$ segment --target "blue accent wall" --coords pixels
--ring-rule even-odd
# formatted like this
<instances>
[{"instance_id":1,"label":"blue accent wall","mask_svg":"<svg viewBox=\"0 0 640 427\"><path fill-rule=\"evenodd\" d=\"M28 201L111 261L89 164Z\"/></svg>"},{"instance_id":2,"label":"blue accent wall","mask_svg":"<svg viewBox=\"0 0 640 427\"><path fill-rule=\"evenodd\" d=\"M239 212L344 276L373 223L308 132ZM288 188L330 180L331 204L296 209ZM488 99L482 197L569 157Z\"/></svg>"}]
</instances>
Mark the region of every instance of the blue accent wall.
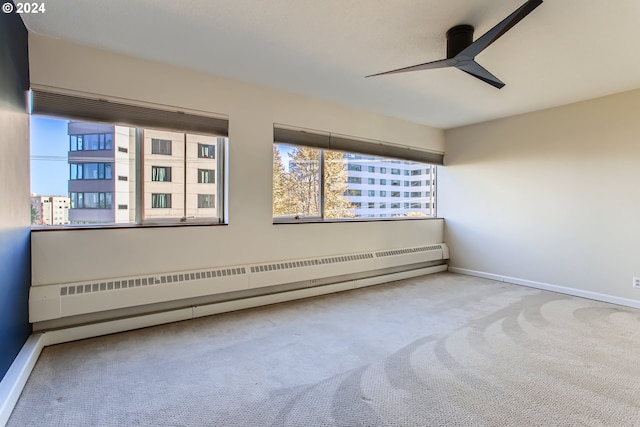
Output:
<instances>
[{"instance_id":1,"label":"blue accent wall","mask_svg":"<svg viewBox=\"0 0 640 427\"><path fill-rule=\"evenodd\" d=\"M0 194L0 199L5 205L0 213L0 379L4 376L31 332L31 326L28 320L28 296L31 279L29 210L22 207L22 203L28 203L28 194L16 197L16 190L7 194ZM27 93L29 88L28 43L27 31L19 15L15 13L0 13L0 132L6 137L0 138L0 144L28 144L28 128ZM6 168L0 171L0 180L7 182L15 181L15 175ZM9 160L19 164L24 161L23 170L29 167L28 155L21 155ZM0 148L4 154L13 151L4 146ZM15 134L24 135L20 138L12 138ZM16 205L20 209L11 209Z\"/></svg>"},{"instance_id":2,"label":"blue accent wall","mask_svg":"<svg viewBox=\"0 0 640 427\"><path fill-rule=\"evenodd\" d=\"M0 344L0 377L3 377L31 332L31 326L28 320L28 296L31 279L30 256L30 229L17 228L8 230L0 230L0 269L2 273L0 279Z\"/></svg>"}]
</instances>

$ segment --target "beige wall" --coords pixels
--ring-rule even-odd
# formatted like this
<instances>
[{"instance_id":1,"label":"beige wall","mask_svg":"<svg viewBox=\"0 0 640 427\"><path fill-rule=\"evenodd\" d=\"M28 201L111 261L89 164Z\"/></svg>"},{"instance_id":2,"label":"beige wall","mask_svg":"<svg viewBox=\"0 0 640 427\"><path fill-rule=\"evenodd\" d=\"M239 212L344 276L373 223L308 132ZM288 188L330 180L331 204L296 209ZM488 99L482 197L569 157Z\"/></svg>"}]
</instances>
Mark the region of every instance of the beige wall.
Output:
<instances>
[{"instance_id":1,"label":"beige wall","mask_svg":"<svg viewBox=\"0 0 640 427\"><path fill-rule=\"evenodd\" d=\"M482 124L447 131L445 163L439 174L439 215L445 218L445 240L451 248L451 266L534 281L632 300L640 300L640 289L632 289L632 275L640 276L640 169L637 164L640 157L640 90Z\"/></svg>"},{"instance_id":2,"label":"beige wall","mask_svg":"<svg viewBox=\"0 0 640 427\"><path fill-rule=\"evenodd\" d=\"M170 66L102 51L30 34L30 63L32 84L167 105L225 115L229 116L228 191L229 226L60 231L33 233L32 261L33 285L39 285L89 279L255 262L413 246L442 241L442 220L288 225L272 225L271 191L273 123L279 123L410 145L442 152L444 147L443 131L322 101L189 71Z\"/></svg>"}]
</instances>

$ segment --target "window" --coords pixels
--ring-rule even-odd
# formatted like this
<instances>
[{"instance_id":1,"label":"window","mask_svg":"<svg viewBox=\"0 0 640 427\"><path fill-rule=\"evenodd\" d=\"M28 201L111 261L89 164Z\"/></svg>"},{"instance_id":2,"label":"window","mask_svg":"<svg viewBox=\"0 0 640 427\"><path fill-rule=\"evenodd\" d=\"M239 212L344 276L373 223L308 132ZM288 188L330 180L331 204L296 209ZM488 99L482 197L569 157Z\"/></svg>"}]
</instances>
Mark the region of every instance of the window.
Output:
<instances>
[{"instance_id":1,"label":"window","mask_svg":"<svg viewBox=\"0 0 640 427\"><path fill-rule=\"evenodd\" d=\"M112 139L113 135L110 133L89 133L85 134L73 133L74 134L69 133L69 151L85 151L108 150L112 150ZM78 129L75 131L87 131L89 128Z\"/></svg>"},{"instance_id":2,"label":"window","mask_svg":"<svg viewBox=\"0 0 640 427\"><path fill-rule=\"evenodd\" d=\"M421 186L421 181L411 181L411 186L414 187Z\"/></svg>"},{"instance_id":3,"label":"window","mask_svg":"<svg viewBox=\"0 0 640 427\"><path fill-rule=\"evenodd\" d=\"M198 194L198 208L215 208L215 195L213 194Z\"/></svg>"},{"instance_id":4,"label":"window","mask_svg":"<svg viewBox=\"0 0 640 427\"><path fill-rule=\"evenodd\" d=\"M112 209L112 193L96 192L71 192L70 195L71 205L71 209Z\"/></svg>"},{"instance_id":5,"label":"window","mask_svg":"<svg viewBox=\"0 0 640 427\"><path fill-rule=\"evenodd\" d=\"M382 174L386 174L387 172L387 168L385 167L380 167L380 173Z\"/></svg>"},{"instance_id":6,"label":"window","mask_svg":"<svg viewBox=\"0 0 640 427\"><path fill-rule=\"evenodd\" d=\"M172 140L160 139L152 138L151 143L151 153L154 154L166 155L171 156L172 154Z\"/></svg>"},{"instance_id":7,"label":"window","mask_svg":"<svg viewBox=\"0 0 640 427\"><path fill-rule=\"evenodd\" d=\"M211 184L215 183L215 170L211 169L198 169L198 183L211 183Z\"/></svg>"},{"instance_id":8,"label":"window","mask_svg":"<svg viewBox=\"0 0 640 427\"><path fill-rule=\"evenodd\" d=\"M171 167L152 166L152 181L157 182L171 182Z\"/></svg>"},{"instance_id":9,"label":"window","mask_svg":"<svg viewBox=\"0 0 640 427\"><path fill-rule=\"evenodd\" d=\"M151 198L151 208L171 208L171 194L163 193L152 193Z\"/></svg>"},{"instance_id":10,"label":"window","mask_svg":"<svg viewBox=\"0 0 640 427\"><path fill-rule=\"evenodd\" d=\"M215 146L213 145L202 144L198 144L198 158L216 159L215 158Z\"/></svg>"},{"instance_id":11,"label":"window","mask_svg":"<svg viewBox=\"0 0 640 427\"><path fill-rule=\"evenodd\" d=\"M411 192L411 197L413 198L417 198L421 197L422 192Z\"/></svg>"},{"instance_id":12,"label":"window","mask_svg":"<svg viewBox=\"0 0 640 427\"><path fill-rule=\"evenodd\" d=\"M224 153L227 143L227 120L135 106L78 97L74 95L65 95L33 89L32 93L31 140L31 191L39 196L60 195L66 200L69 226L95 225L171 223L175 224L196 222L217 223L222 222L224 177ZM96 122L52 118L38 115L44 113L63 117L72 116L81 110L86 115L95 116ZM114 116L120 117L123 122L138 124L138 128L107 122ZM165 128L192 129L192 132L175 132L154 130L154 126ZM32 225L43 225L42 216L32 210ZM207 153L207 158L198 157L200 153ZM199 206L209 206L204 211Z\"/></svg>"},{"instance_id":13,"label":"window","mask_svg":"<svg viewBox=\"0 0 640 427\"><path fill-rule=\"evenodd\" d=\"M416 208L417 204L422 205L425 199L419 191L410 192L394 191L390 193L384 190L368 189L363 190L361 186L365 179L369 185L375 185L375 178L370 170L383 171L388 166L378 166L392 164L392 160L375 156L361 156L361 160L373 164L362 169L361 164L349 163L354 157L349 153L288 144L273 143L273 213L275 221L314 219L330 219L408 217L427 217L434 216L433 210L426 208ZM397 175L402 175L419 165L415 162L407 162L407 166L402 165ZM390 184L399 189L402 185L400 180L392 180ZM388 197L395 199L399 202L390 205ZM367 197L364 203L360 201L363 194ZM388 184L386 180L381 179L380 185ZM406 181L405 187L410 187L410 181ZM412 194L418 196L413 199ZM414 190L422 189L413 187Z\"/></svg>"},{"instance_id":14,"label":"window","mask_svg":"<svg viewBox=\"0 0 640 427\"><path fill-rule=\"evenodd\" d=\"M413 170L411 171L411 175L414 176L421 175L422 171L418 169L419 170Z\"/></svg>"},{"instance_id":15,"label":"window","mask_svg":"<svg viewBox=\"0 0 640 427\"><path fill-rule=\"evenodd\" d=\"M391 174L394 175L400 175L400 169L394 168L391 169Z\"/></svg>"},{"instance_id":16,"label":"window","mask_svg":"<svg viewBox=\"0 0 640 427\"><path fill-rule=\"evenodd\" d=\"M112 179L112 167L111 163L70 163L70 169L69 180L87 180L108 179Z\"/></svg>"},{"instance_id":17,"label":"window","mask_svg":"<svg viewBox=\"0 0 640 427\"><path fill-rule=\"evenodd\" d=\"M375 173L375 167L373 166L368 166L368 172L373 173Z\"/></svg>"}]
</instances>

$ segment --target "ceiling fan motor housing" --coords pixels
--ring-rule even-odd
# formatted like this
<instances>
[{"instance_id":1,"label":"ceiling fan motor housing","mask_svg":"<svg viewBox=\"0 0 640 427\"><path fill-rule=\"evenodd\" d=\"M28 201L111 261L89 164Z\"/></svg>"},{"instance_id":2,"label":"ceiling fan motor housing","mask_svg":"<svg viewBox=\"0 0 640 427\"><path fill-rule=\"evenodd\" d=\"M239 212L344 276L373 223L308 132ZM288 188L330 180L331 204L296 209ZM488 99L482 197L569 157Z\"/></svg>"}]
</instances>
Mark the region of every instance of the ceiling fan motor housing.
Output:
<instances>
[{"instance_id":1,"label":"ceiling fan motor housing","mask_svg":"<svg viewBox=\"0 0 640 427\"><path fill-rule=\"evenodd\" d=\"M448 30L446 34L447 42L447 59L455 57L459 53L473 43L473 37L474 27L469 25L458 25Z\"/></svg>"}]
</instances>

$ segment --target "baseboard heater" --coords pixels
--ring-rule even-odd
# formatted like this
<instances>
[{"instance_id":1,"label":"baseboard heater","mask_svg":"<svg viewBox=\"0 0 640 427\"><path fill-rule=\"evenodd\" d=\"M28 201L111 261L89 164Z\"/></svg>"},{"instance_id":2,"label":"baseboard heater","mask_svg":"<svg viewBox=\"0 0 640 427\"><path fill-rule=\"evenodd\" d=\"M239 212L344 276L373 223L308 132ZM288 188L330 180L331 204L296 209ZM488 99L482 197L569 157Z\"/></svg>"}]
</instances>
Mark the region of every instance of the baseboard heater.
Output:
<instances>
[{"instance_id":1,"label":"baseboard heater","mask_svg":"<svg viewBox=\"0 0 640 427\"><path fill-rule=\"evenodd\" d=\"M244 265L214 267L187 271L171 272L79 282L36 286L30 287L29 316L32 323L48 322L102 312L111 312L143 306L157 306L162 303L194 299L209 296L232 294L241 291L278 289L287 284L305 283L309 286L328 284L327 278L338 277L367 277L367 272L388 271L401 271L403 267L423 266L430 262L447 260L449 256L448 247L443 242L424 246L291 260Z\"/></svg>"}]
</instances>

